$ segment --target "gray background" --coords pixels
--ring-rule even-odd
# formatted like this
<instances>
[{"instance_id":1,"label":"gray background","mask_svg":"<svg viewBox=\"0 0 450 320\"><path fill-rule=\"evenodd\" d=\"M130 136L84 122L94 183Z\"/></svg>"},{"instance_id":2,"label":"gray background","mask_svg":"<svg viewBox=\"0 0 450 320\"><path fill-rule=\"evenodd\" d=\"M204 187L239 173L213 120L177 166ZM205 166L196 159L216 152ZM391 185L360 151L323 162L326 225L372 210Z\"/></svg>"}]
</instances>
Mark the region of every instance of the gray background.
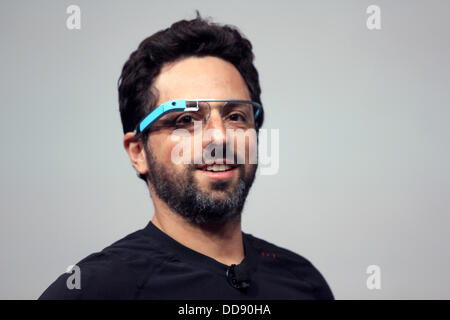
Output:
<instances>
[{"instance_id":1,"label":"gray background","mask_svg":"<svg viewBox=\"0 0 450 320\"><path fill-rule=\"evenodd\" d=\"M144 38L180 19L193 18L195 9L219 22L236 25L253 43L260 75L266 114L265 128L280 128L280 169L278 175L257 177L243 215L243 230L305 256L322 272L338 299L409 299L450 298L449 216L450 206L449 138L450 98L449 1L164 1L1 1L0 38L1 95L0 236L0 299L34 299L70 265L126 235L145 226L154 212L145 184L137 179L122 145L123 137L118 110L116 83L123 64L129 55ZM381 6L382 30L370 32L366 27L366 9L371 3ZM66 29L66 9L71 3L81 6L82 28L78 32ZM366 286L366 267L373 264L381 267L382 290L368 290Z\"/></svg>"}]
</instances>

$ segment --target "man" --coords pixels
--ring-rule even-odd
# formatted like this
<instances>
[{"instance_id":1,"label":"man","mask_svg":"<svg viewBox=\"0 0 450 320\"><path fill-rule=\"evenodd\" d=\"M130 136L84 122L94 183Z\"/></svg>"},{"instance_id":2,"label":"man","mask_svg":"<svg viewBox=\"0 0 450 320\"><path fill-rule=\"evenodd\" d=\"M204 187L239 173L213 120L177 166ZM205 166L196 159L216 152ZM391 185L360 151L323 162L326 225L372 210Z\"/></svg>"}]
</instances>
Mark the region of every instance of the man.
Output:
<instances>
[{"instance_id":1,"label":"man","mask_svg":"<svg viewBox=\"0 0 450 320\"><path fill-rule=\"evenodd\" d=\"M211 23L197 15L196 19L178 22L144 40L124 65L119 82L119 101L124 134L124 146L137 173L147 184L154 206L154 216L146 227L89 256L78 263L79 284L72 273L63 274L42 294L41 299L333 299L333 294L319 271L307 260L299 255L241 231L241 215L247 195L254 180L257 164L250 155L257 145L256 137L263 122L264 113L261 106L258 73L253 64L252 45L235 28ZM243 140L244 153L238 145Z\"/></svg>"}]
</instances>

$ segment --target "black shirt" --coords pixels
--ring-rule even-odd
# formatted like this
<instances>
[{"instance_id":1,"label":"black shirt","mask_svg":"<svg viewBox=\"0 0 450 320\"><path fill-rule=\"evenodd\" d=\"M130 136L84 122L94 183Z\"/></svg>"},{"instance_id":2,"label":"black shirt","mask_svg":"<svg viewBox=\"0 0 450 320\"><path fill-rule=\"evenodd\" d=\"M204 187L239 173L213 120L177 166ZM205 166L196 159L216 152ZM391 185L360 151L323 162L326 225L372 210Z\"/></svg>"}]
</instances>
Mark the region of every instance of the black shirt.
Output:
<instances>
[{"instance_id":1,"label":"black shirt","mask_svg":"<svg viewBox=\"0 0 450 320\"><path fill-rule=\"evenodd\" d=\"M107 247L100 252L93 253L76 264L80 269L80 289L68 287L67 280L73 273L63 273L38 299L215 299L335 299L327 283L318 270L304 257L246 233L242 232L245 258L240 264L228 266L183 245L172 238L157 227L150 221L146 227L131 234Z\"/></svg>"}]
</instances>

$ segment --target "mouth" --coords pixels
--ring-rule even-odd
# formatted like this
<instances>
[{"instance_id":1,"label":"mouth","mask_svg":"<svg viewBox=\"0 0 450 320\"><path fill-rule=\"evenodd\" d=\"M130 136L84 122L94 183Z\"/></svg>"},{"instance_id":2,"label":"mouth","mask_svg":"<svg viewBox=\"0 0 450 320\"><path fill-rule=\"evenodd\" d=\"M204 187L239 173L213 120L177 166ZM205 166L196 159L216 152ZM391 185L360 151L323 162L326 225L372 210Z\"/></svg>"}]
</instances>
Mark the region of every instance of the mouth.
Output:
<instances>
[{"instance_id":1,"label":"mouth","mask_svg":"<svg viewBox=\"0 0 450 320\"><path fill-rule=\"evenodd\" d=\"M234 172L237 172L238 166L237 164L229 164L223 163L221 164L215 163L211 164L204 164L196 166L196 171L199 171L201 174L214 179L229 179L233 176Z\"/></svg>"}]
</instances>

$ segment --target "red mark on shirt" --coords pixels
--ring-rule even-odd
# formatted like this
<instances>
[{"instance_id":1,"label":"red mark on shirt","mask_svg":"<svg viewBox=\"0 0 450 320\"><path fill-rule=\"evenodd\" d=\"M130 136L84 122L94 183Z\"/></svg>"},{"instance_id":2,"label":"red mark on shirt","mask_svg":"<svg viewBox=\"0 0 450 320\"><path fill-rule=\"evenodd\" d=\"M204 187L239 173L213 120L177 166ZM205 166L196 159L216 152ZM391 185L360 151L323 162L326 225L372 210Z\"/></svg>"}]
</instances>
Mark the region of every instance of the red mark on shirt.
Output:
<instances>
[{"instance_id":1,"label":"red mark on shirt","mask_svg":"<svg viewBox=\"0 0 450 320\"><path fill-rule=\"evenodd\" d=\"M274 253L265 252L261 252L261 255L264 256L268 257L272 256L273 260L274 259L276 258L276 254Z\"/></svg>"}]
</instances>

